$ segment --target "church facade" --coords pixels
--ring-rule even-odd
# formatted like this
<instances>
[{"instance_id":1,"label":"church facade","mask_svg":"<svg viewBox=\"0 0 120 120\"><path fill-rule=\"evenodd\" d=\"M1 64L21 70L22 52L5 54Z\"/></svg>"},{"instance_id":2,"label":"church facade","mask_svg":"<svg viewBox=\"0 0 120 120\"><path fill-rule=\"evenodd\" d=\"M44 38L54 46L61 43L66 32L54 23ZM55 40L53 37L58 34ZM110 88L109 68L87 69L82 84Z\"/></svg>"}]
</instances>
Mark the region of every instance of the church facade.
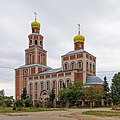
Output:
<instances>
[{"instance_id":1,"label":"church facade","mask_svg":"<svg viewBox=\"0 0 120 120\"><path fill-rule=\"evenodd\" d=\"M47 52L44 48L43 44L44 38L41 34L40 31L40 23L35 20L35 21L31 23L32 32L29 36L28 34L29 45L27 49L25 51L25 65L23 65L15 69L15 95L17 100L20 99L24 88L28 89L27 90L27 93L29 96L33 101L37 101L42 100L42 99L47 100L52 89L54 89L56 95L57 97L59 93L63 88L65 85L66 87L71 83L73 83L78 80L84 85L93 85L97 87L99 87L103 84L102 80L98 77L96 75L96 57L84 50L84 45L85 37L80 34L80 30L78 30L78 34L74 38L74 50L70 51L67 53L61 56L61 63L62 63L60 68L52 69L51 67L47 66Z\"/></svg>"}]
</instances>

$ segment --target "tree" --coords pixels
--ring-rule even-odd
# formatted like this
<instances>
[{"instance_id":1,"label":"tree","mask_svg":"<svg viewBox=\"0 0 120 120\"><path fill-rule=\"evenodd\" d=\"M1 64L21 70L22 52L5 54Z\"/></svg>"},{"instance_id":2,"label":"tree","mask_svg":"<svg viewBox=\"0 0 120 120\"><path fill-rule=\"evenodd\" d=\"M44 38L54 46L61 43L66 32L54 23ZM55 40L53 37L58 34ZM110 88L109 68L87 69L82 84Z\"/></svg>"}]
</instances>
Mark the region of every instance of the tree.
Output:
<instances>
[{"instance_id":1,"label":"tree","mask_svg":"<svg viewBox=\"0 0 120 120\"><path fill-rule=\"evenodd\" d=\"M120 72L117 73L113 76L111 90L111 95L113 104L117 105L120 104Z\"/></svg>"},{"instance_id":2,"label":"tree","mask_svg":"<svg viewBox=\"0 0 120 120\"><path fill-rule=\"evenodd\" d=\"M30 99L27 93L26 86L23 90L23 93L21 95L21 100L17 101L16 107L17 105L17 107L21 106L22 108L22 104L23 102L23 106L27 107L31 107L33 104L31 97Z\"/></svg>"},{"instance_id":3,"label":"tree","mask_svg":"<svg viewBox=\"0 0 120 120\"><path fill-rule=\"evenodd\" d=\"M108 94L110 89L109 88L107 80L107 77L105 75L103 83L103 88L105 96L106 99L109 95L110 94Z\"/></svg>"},{"instance_id":4,"label":"tree","mask_svg":"<svg viewBox=\"0 0 120 120\"><path fill-rule=\"evenodd\" d=\"M52 93L50 93L48 102L47 107L55 107L55 103L54 105L55 99L55 93L53 88L51 92Z\"/></svg>"},{"instance_id":5,"label":"tree","mask_svg":"<svg viewBox=\"0 0 120 120\"><path fill-rule=\"evenodd\" d=\"M13 101L13 96L4 96L4 95L0 97L0 105L4 106L5 108L5 106L10 107L13 103L14 99ZM3 91L3 93L4 93L4 92Z\"/></svg>"},{"instance_id":6,"label":"tree","mask_svg":"<svg viewBox=\"0 0 120 120\"><path fill-rule=\"evenodd\" d=\"M0 89L0 97L4 97L5 93L3 88L1 91Z\"/></svg>"},{"instance_id":7,"label":"tree","mask_svg":"<svg viewBox=\"0 0 120 120\"><path fill-rule=\"evenodd\" d=\"M110 90L107 80L107 79L106 75L104 78L103 85L103 93L104 91L103 97L104 101L108 102L106 103L111 103L111 99Z\"/></svg>"},{"instance_id":8,"label":"tree","mask_svg":"<svg viewBox=\"0 0 120 120\"><path fill-rule=\"evenodd\" d=\"M62 104L66 104L67 103L71 105L72 106L74 106L75 103L77 103L77 101L81 99L84 95L83 93L81 84L77 83L73 84L72 84L68 86L68 87L63 89L59 94L59 99Z\"/></svg>"},{"instance_id":9,"label":"tree","mask_svg":"<svg viewBox=\"0 0 120 120\"><path fill-rule=\"evenodd\" d=\"M28 98L27 97L24 101L25 107L31 107L33 104L32 99Z\"/></svg>"},{"instance_id":10,"label":"tree","mask_svg":"<svg viewBox=\"0 0 120 120\"><path fill-rule=\"evenodd\" d=\"M53 88L49 96L49 99L52 103L54 101L55 97L54 89Z\"/></svg>"},{"instance_id":11,"label":"tree","mask_svg":"<svg viewBox=\"0 0 120 120\"><path fill-rule=\"evenodd\" d=\"M90 101L90 110L93 106L93 102L101 100L101 99L103 95L103 89L101 88L97 88L94 86L86 86L84 89L85 99Z\"/></svg>"},{"instance_id":12,"label":"tree","mask_svg":"<svg viewBox=\"0 0 120 120\"><path fill-rule=\"evenodd\" d=\"M16 107L24 107L24 103L23 100L16 100L15 103Z\"/></svg>"},{"instance_id":13,"label":"tree","mask_svg":"<svg viewBox=\"0 0 120 120\"><path fill-rule=\"evenodd\" d=\"M13 101L13 96L4 96L5 104L8 108L9 107L13 104L14 99Z\"/></svg>"},{"instance_id":14,"label":"tree","mask_svg":"<svg viewBox=\"0 0 120 120\"><path fill-rule=\"evenodd\" d=\"M27 98L28 98L28 96L27 92L26 87L23 89L23 93L21 95L21 99L24 100Z\"/></svg>"}]
</instances>

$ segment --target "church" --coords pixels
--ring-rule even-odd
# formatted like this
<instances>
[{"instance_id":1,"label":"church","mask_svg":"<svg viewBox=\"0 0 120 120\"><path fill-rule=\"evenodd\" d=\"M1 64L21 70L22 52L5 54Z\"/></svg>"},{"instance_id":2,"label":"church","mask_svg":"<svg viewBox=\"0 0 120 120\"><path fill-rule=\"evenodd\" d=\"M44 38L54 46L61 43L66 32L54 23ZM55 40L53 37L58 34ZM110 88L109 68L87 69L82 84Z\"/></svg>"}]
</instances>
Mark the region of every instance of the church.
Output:
<instances>
[{"instance_id":1,"label":"church","mask_svg":"<svg viewBox=\"0 0 120 120\"><path fill-rule=\"evenodd\" d=\"M63 88L65 86L67 87L70 83L74 84L73 83L78 80L79 81L84 85L92 85L96 87L101 87L103 83L102 79L96 76L96 57L90 53L86 51L85 52L84 45L85 38L84 36L80 34L80 27L79 25L78 35L77 35L73 38L74 46L74 50L72 50L65 54L61 56L61 67L59 68L54 69L51 67L47 66L47 52L44 48L43 44L44 40L44 38L40 31L41 24L37 21L35 17L35 21L32 22L31 25L32 32L28 37L29 44L27 49L25 51L25 65L23 65L15 69L15 94L16 100L17 100L21 99L21 95L23 91L24 87L25 88L27 89L27 93L32 100L34 101L38 101L43 100L47 101L47 100L52 89L54 89L56 95L57 97L59 93Z\"/></svg>"}]
</instances>

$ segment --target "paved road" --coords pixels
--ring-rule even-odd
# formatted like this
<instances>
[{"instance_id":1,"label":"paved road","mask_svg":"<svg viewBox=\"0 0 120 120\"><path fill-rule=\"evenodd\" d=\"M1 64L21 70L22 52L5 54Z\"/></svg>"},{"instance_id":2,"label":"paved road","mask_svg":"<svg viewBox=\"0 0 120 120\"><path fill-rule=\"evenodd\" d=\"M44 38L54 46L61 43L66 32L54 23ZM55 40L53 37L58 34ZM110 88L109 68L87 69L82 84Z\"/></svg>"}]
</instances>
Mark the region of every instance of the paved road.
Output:
<instances>
[{"instance_id":1,"label":"paved road","mask_svg":"<svg viewBox=\"0 0 120 120\"><path fill-rule=\"evenodd\" d=\"M84 111L90 110L88 109L70 109L66 111L52 111L36 112L20 113L12 113L4 114L0 114L0 120L120 120L120 118L116 118L110 117L111 118L105 117L107 118L92 116L82 115L81 113ZM99 108L94 110L111 110L107 108L108 109L104 108Z\"/></svg>"}]
</instances>

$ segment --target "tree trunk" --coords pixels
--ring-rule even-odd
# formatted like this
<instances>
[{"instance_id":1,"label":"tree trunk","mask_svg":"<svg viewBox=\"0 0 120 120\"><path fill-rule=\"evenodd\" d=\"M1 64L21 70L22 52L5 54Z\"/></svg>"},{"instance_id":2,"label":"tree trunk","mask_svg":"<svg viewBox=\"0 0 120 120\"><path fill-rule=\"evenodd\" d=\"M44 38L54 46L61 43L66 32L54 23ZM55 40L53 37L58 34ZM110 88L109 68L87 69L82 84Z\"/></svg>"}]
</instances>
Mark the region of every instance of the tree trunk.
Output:
<instances>
[{"instance_id":1,"label":"tree trunk","mask_svg":"<svg viewBox=\"0 0 120 120\"><path fill-rule=\"evenodd\" d=\"M69 107L69 101L66 102L66 107Z\"/></svg>"},{"instance_id":2,"label":"tree trunk","mask_svg":"<svg viewBox=\"0 0 120 120\"><path fill-rule=\"evenodd\" d=\"M101 101L101 105L104 106L104 100L102 99Z\"/></svg>"},{"instance_id":3,"label":"tree trunk","mask_svg":"<svg viewBox=\"0 0 120 120\"><path fill-rule=\"evenodd\" d=\"M94 103L90 102L90 112L92 109L92 104Z\"/></svg>"},{"instance_id":4,"label":"tree trunk","mask_svg":"<svg viewBox=\"0 0 120 120\"><path fill-rule=\"evenodd\" d=\"M84 107L85 102L83 100L82 103L82 107Z\"/></svg>"}]
</instances>

